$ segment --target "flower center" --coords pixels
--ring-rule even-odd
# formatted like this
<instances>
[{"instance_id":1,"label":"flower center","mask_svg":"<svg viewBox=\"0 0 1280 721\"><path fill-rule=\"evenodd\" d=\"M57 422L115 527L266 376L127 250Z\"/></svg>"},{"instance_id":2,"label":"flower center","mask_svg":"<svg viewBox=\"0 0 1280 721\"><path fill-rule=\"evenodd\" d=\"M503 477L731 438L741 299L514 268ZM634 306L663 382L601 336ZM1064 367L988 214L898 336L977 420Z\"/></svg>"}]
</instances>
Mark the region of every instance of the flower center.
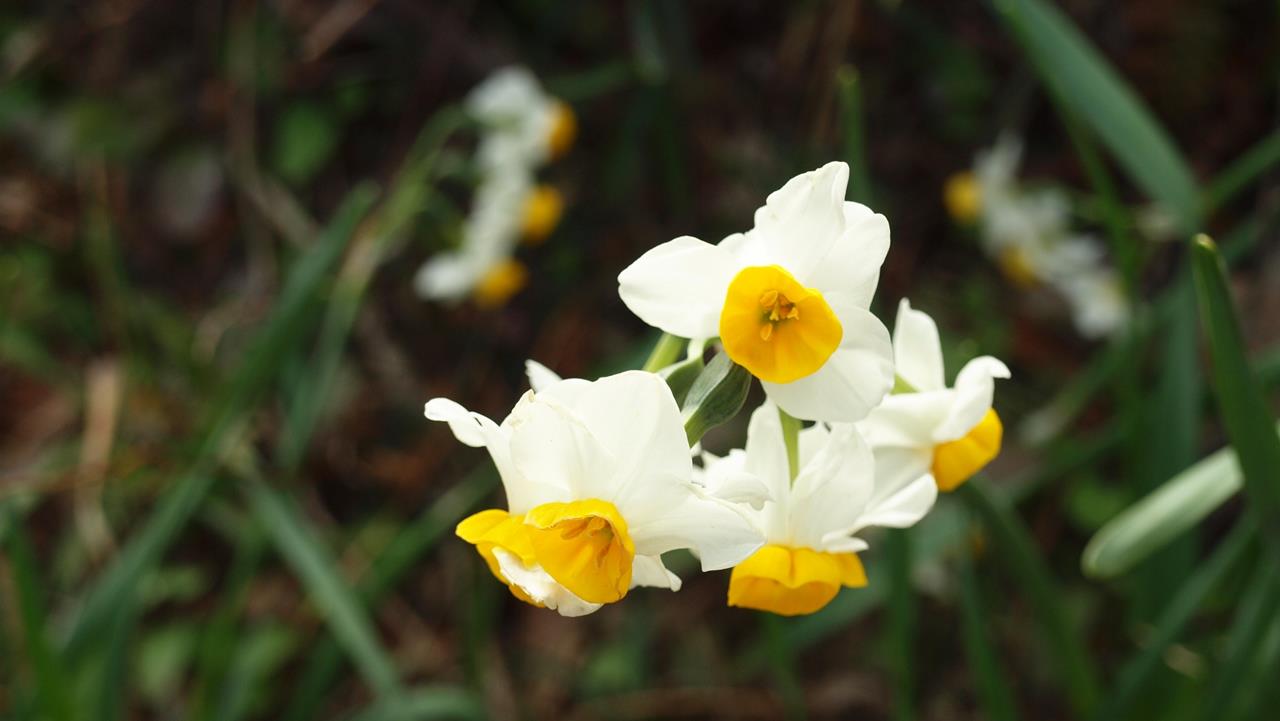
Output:
<instances>
[{"instance_id":1,"label":"flower center","mask_svg":"<svg viewBox=\"0 0 1280 721\"><path fill-rule=\"evenodd\" d=\"M820 369L840 344L843 334L841 323L819 291L803 286L783 268L775 265L743 268L734 278L728 288L720 319L720 336L729 357L761 380L776 383L789 383L809 375Z\"/></svg>"},{"instance_id":2,"label":"flower center","mask_svg":"<svg viewBox=\"0 0 1280 721\"><path fill-rule=\"evenodd\" d=\"M566 503L548 503L535 507L526 514L524 519L537 563L555 580L582 600L594 603L610 603L621 599L630 588L635 550L625 521L612 503L597 498Z\"/></svg>"}]
</instances>

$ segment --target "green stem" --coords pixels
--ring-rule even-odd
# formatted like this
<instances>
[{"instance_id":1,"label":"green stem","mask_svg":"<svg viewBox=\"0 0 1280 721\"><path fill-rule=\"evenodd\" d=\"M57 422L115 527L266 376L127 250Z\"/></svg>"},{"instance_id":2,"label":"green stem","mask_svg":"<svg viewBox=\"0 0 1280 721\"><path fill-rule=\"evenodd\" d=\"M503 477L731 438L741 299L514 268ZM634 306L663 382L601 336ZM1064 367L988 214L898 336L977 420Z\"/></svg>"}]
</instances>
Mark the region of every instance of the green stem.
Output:
<instances>
[{"instance_id":1,"label":"green stem","mask_svg":"<svg viewBox=\"0 0 1280 721\"><path fill-rule=\"evenodd\" d=\"M645 372L656 372L670 365L678 360L686 348L687 340L670 334L664 333L658 340L642 368Z\"/></svg>"},{"instance_id":2,"label":"green stem","mask_svg":"<svg viewBox=\"0 0 1280 721\"><path fill-rule=\"evenodd\" d=\"M793 484L799 472L799 459L798 436L801 426L801 421L791 416L780 408L778 410L787 457L790 479Z\"/></svg>"}]
</instances>

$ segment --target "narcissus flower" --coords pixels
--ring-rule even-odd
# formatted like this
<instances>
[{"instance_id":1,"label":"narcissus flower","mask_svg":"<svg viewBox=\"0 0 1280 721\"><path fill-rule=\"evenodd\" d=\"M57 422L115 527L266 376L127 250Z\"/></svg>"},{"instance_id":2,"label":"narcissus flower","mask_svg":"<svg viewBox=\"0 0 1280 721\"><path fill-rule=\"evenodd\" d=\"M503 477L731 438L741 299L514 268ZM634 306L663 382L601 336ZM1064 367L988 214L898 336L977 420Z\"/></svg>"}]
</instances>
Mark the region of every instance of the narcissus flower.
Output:
<instances>
[{"instance_id":1,"label":"narcissus flower","mask_svg":"<svg viewBox=\"0 0 1280 721\"><path fill-rule=\"evenodd\" d=\"M1101 245L1095 238L1071 231L1071 208L1068 196L1056 187L1026 188L1016 179L1023 146L1017 137L1002 135L995 146L978 154L972 171L952 176L944 189L944 200L954 219L965 224L978 220L980 243L1008 279L1025 290L1042 285L1051 288L1068 303L1077 329L1088 338L1108 335L1123 326L1129 317L1129 307L1114 269L1107 266Z\"/></svg>"},{"instance_id":2,"label":"narcissus flower","mask_svg":"<svg viewBox=\"0 0 1280 721\"><path fill-rule=\"evenodd\" d=\"M879 481L871 450L853 424L815 425L799 433L799 472L792 483L777 407L767 402L752 414L745 449L710 461L703 480L710 492L720 492L723 483L745 488L745 479L755 479L768 489L768 498L755 516L766 538L766 545L733 569L728 592L728 604L786 615L812 614L830 602L842 587L866 586L866 575L857 554L868 545L854 535L871 526L907 527L925 515L936 498L936 486L927 479L891 489Z\"/></svg>"},{"instance_id":3,"label":"narcissus flower","mask_svg":"<svg viewBox=\"0 0 1280 721\"><path fill-rule=\"evenodd\" d=\"M538 374L548 385L525 394L501 425L441 397L426 403L427 418L447 422L458 439L468 445L487 448L500 474L509 508L485 510L460 522L456 534L474 545L491 570L521 600L571 616L584 615L623 598L633 586L654 586L678 590L681 580L664 567L660 554L685 547L696 552L705 571L730 567L760 548L762 537L737 506L711 498L691 484L692 464L677 405L664 381L652 374L633 370L591 382L578 379L555 380L547 372Z\"/></svg>"},{"instance_id":4,"label":"narcissus flower","mask_svg":"<svg viewBox=\"0 0 1280 721\"><path fill-rule=\"evenodd\" d=\"M569 106L545 94L529 70L513 66L496 72L470 93L464 107L482 128L476 163L480 178L469 214L463 226L459 248L432 257L420 270L415 280L416 291L425 299L457 301L471 294L484 307L500 306L525 285L528 273L516 273L524 267L511 258L521 238L534 245L545 240L559 223L565 200L556 188L535 182L537 168L567 151L576 133L576 121Z\"/></svg>"},{"instance_id":5,"label":"narcissus flower","mask_svg":"<svg viewBox=\"0 0 1280 721\"><path fill-rule=\"evenodd\" d=\"M651 249L619 275L620 297L644 322L677 336L692 338L719 337L728 356L760 379L769 397L792 416L808 420L857 421L881 400L892 385L891 347L888 332L868 309L889 244L888 220L862 205L844 200L848 176L847 164L836 162L795 177L771 195L757 212L752 230L727 237L716 246L686 235Z\"/></svg>"},{"instance_id":6,"label":"narcissus flower","mask_svg":"<svg viewBox=\"0 0 1280 721\"><path fill-rule=\"evenodd\" d=\"M995 378L1009 378L1009 369L995 357L985 356L970 360L958 373L954 387L946 387L942 352L936 323L925 313L913 309L906 299L900 302L893 339L900 388L857 425L872 446L887 483L893 484L919 473L935 481L940 490L950 491L964 482L999 454L1002 438L1002 423L992 407ZM889 476L898 476L900 481L888 481Z\"/></svg>"}]
</instances>

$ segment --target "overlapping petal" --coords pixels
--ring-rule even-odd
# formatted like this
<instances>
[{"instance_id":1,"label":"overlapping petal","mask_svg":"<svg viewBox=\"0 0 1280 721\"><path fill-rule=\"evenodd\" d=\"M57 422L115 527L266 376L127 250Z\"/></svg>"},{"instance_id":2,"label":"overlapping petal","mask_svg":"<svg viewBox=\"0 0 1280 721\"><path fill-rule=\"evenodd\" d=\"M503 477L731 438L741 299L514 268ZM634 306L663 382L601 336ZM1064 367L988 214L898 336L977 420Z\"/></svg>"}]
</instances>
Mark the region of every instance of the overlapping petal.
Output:
<instances>
[{"instance_id":1,"label":"overlapping petal","mask_svg":"<svg viewBox=\"0 0 1280 721\"><path fill-rule=\"evenodd\" d=\"M712 337L719 334L719 320L728 285L739 268L732 254L723 248L686 235L652 248L621 272L618 278L620 297L630 310L646 323L669 333L685 338Z\"/></svg>"}]
</instances>

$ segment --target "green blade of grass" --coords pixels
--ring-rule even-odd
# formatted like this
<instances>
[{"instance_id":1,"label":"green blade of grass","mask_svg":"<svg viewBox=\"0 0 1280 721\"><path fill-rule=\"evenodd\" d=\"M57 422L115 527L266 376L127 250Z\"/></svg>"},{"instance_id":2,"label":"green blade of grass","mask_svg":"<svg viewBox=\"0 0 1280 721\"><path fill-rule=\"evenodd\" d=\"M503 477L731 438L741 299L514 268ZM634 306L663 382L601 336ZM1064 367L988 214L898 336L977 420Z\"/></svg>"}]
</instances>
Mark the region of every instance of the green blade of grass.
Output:
<instances>
[{"instance_id":1,"label":"green blade of grass","mask_svg":"<svg viewBox=\"0 0 1280 721\"><path fill-rule=\"evenodd\" d=\"M1250 523L1238 523L1221 543L1208 560L1202 563L1175 594L1157 622L1155 634L1142 652L1126 663L1118 675L1118 679L1096 716L1096 721L1122 721L1129 718L1130 705L1138 699L1151 675L1161 664L1165 653L1178 637L1207 596L1218 586L1243 556L1256 530Z\"/></svg>"},{"instance_id":2,"label":"green blade of grass","mask_svg":"<svg viewBox=\"0 0 1280 721\"><path fill-rule=\"evenodd\" d=\"M301 516L282 495L270 487L249 468L242 475L244 489L253 514L277 550L298 576L337 640L350 656L364 679L381 698L393 697L402 692L395 665L379 643L375 628L352 591L338 574L320 539Z\"/></svg>"},{"instance_id":3,"label":"green blade of grass","mask_svg":"<svg viewBox=\"0 0 1280 721\"><path fill-rule=\"evenodd\" d=\"M1087 576L1097 579L1113 578L1126 572L1152 553L1197 524L1239 491L1241 482L1239 463L1234 450L1229 447L1218 450L1177 475L1104 525L1089 542L1082 556L1082 568Z\"/></svg>"},{"instance_id":4,"label":"green blade of grass","mask_svg":"<svg viewBox=\"0 0 1280 721\"><path fill-rule=\"evenodd\" d=\"M1012 678L1003 667L988 635L988 627L990 620L983 601L981 589L973 569L972 562L966 554L961 554L959 565L961 610L962 614L962 636L969 668L974 681L981 710L988 721L1014 721L1018 718L1014 698L1005 680Z\"/></svg>"},{"instance_id":5,"label":"green blade of grass","mask_svg":"<svg viewBox=\"0 0 1280 721\"><path fill-rule=\"evenodd\" d=\"M1280 162L1280 131L1276 131L1260 141L1239 157L1213 179L1204 190L1204 205L1206 214L1228 202L1260 175L1267 170Z\"/></svg>"},{"instance_id":6,"label":"green blade of grass","mask_svg":"<svg viewBox=\"0 0 1280 721\"><path fill-rule=\"evenodd\" d=\"M315 356L299 383L282 438L280 463L285 469L294 470L300 462L324 407L330 396L341 365L344 350L370 282L388 248L403 235L407 227L425 203L425 198L431 191L431 174L444 144L451 134L467 120L457 109L446 109L439 112L425 125L397 176L386 193L386 200L373 219L370 230L358 233L335 282L321 327Z\"/></svg>"},{"instance_id":7,"label":"green blade of grass","mask_svg":"<svg viewBox=\"0 0 1280 721\"><path fill-rule=\"evenodd\" d=\"M361 600L369 607L385 596L414 565L469 511L494 489L498 479L495 471L486 464L445 493L415 520L399 532L391 543L380 553L376 555L370 568L360 580L357 591ZM340 648L331 636L325 636L311 654L296 686L295 691L283 717L283 721L307 721L316 717L319 704L341 670L343 659Z\"/></svg>"},{"instance_id":8,"label":"green blade of grass","mask_svg":"<svg viewBox=\"0 0 1280 721\"><path fill-rule=\"evenodd\" d=\"M9 558L13 584L16 594L26 652L35 676L37 700L43 716L51 721L72 721L75 717L71 703L69 677L62 658L54 650L50 641L45 610L47 602L37 570L38 564L26 536L22 521L15 515L9 503L0 512L7 517L6 549Z\"/></svg>"},{"instance_id":9,"label":"green blade of grass","mask_svg":"<svg viewBox=\"0 0 1280 721\"><path fill-rule=\"evenodd\" d=\"M994 498L985 488L980 478L975 478L959 488L957 493L981 521L992 537L992 544L1024 591L1036 615L1043 634L1060 666L1060 671L1070 702L1078 715L1087 716L1095 706L1100 693L1092 662L1079 632L1074 626L1062 601L1063 595L1055 583L1030 535L1010 507Z\"/></svg>"},{"instance_id":10,"label":"green blade of grass","mask_svg":"<svg viewBox=\"0 0 1280 721\"><path fill-rule=\"evenodd\" d=\"M236 545L231 567L221 585L222 598L211 620L202 632L196 664L196 683L193 695L193 718L201 721L212 718L217 699L227 698L228 692L224 685L234 656L237 638L236 622L247 601L251 583L264 555L266 544L260 532L255 529L241 535Z\"/></svg>"},{"instance_id":11,"label":"green blade of grass","mask_svg":"<svg viewBox=\"0 0 1280 721\"><path fill-rule=\"evenodd\" d=\"M1198 718L1204 721L1213 721L1223 717L1223 712L1232 708L1267 637L1266 630L1276 616L1276 609L1280 607L1280 566L1275 559L1264 555L1258 562L1256 571L1237 606L1235 617L1222 663L1215 664L1209 692L1204 698L1199 710Z\"/></svg>"},{"instance_id":12,"label":"green blade of grass","mask_svg":"<svg viewBox=\"0 0 1280 721\"><path fill-rule=\"evenodd\" d=\"M1280 549L1280 465L1280 442L1266 398L1247 361L1236 310L1228 288L1225 269L1214 242L1202 234L1196 238L1192 248L1192 264L1202 321L1209 344L1214 390L1225 427L1239 458L1246 494L1252 511L1258 516L1262 532L1271 542L1273 550Z\"/></svg>"},{"instance_id":13,"label":"green blade of grass","mask_svg":"<svg viewBox=\"0 0 1280 721\"><path fill-rule=\"evenodd\" d=\"M1043 0L994 0L999 14L1037 70L1041 78L1101 139L1135 182L1177 218L1180 227L1189 235L1200 229L1199 206L1194 176L1164 131L1153 119L1139 98L1087 39L1057 7Z\"/></svg>"},{"instance_id":14,"label":"green blade of grass","mask_svg":"<svg viewBox=\"0 0 1280 721\"><path fill-rule=\"evenodd\" d=\"M842 139L842 154L850 168L849 185L848 189L854 201L867 205L872 205L871 185L865 148L864 129L864 117L859 75L853 66L843 66L837 70L836 79L839 91L840 111L844 133Z\"/></svg>"},{"instance_id":15,"label":"green blade of grass","mask_svg":"<svg viewBox=\"0 0 1280 721\"><path fill-rule=\"evenodd\" d=\"M373 203L375 192L370 186L359 186L347 196L320 240L292 269L273 313L254 340L205 425L202 441L190 467L169 487L143 526L91 587L64 644L68 653L77 656L97 633L106 628L106 622L127 597L132 595L144 576L162 556L214 485L213 460L254 399L276 375L278 364L310 324L312 300L354 229Z\"/></svg>"},{"instance_id":16,"label":"green blade of grass","mask_svg":"<svg viewBox=\"0 0 1280 721\"><path fill-rule=\"evenodd\" d=\"M893 692L892 703L893 717L896 721L909 721L916 717L914 675L915 661L914 648L916 632L916 600L911 577L913 562L912 540L905 529L892 529L887 532L885 546L890 575L888 594L888 622L886 630L889 637L889 662Z\"/></svg>"},{"instance_id":17,"label":"green blade of grass","mask_svg":"<svg viewBox=\"0 0 1280 721\"><path fill-rule=\"evenodd\" d=\"M406 692L402 697L387 700L347 717L345 721L431 721L437 719L450 719L465 720L486 718L483 706L473 694L461 688L440 686L417 688Z\"/></svg>"}]
</instances>

